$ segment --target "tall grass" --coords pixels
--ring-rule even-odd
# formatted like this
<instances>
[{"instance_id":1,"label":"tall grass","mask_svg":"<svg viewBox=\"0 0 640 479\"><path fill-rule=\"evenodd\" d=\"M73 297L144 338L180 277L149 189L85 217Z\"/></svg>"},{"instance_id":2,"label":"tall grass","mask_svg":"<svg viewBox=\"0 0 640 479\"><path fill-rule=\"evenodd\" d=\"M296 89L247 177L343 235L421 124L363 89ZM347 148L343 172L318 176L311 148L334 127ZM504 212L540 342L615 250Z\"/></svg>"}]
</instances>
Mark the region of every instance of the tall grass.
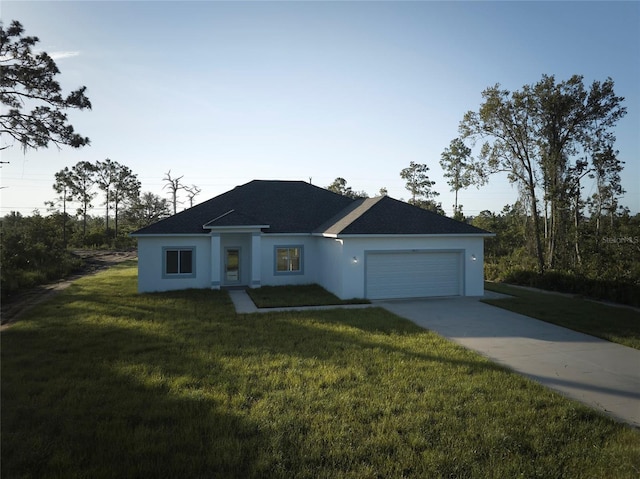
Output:
<instances>
[{"instance_id":1,"label":"tall grass","mask_svg":"<svg viewBox=\"0 0 640 479\"><path fill-rule=\"evenodd\" d=\"M80 281L2 333L2 477L67 478L179 477L183 478L248 477L314 478L355 477L637 477L640 470L640 434L497 366L487 360L381 309L270 313L266 315L236 315L225 292L195 291L140 295L135 292L135 268L129 264Z\"/></svg>"}]
</instances>

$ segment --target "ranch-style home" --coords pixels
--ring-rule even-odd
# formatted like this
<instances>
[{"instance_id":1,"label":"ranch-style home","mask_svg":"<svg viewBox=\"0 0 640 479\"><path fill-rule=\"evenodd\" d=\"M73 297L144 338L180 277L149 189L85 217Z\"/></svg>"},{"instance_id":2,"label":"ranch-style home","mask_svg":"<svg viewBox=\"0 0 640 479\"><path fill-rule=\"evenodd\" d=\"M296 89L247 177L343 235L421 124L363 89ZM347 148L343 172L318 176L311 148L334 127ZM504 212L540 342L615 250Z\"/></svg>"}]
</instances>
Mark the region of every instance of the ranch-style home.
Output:
<instances>
[{"instance_id":1,"label":"ranch-style home","mask_svg":"<svg viewBox=\"0 0 640 479\"><path fill-rule=\"evenodd\" d=\"M358 297L373 299L410 298L442 296L483 296L483 241L491 233L385 196L365 199L352 199L302 181L270 181L254 180L182 212L132 233L138 239L138 291L143 292L165 291L192 288L258 287L268 285L319 284L342 299Z\"/></svg>"}]
</instances>

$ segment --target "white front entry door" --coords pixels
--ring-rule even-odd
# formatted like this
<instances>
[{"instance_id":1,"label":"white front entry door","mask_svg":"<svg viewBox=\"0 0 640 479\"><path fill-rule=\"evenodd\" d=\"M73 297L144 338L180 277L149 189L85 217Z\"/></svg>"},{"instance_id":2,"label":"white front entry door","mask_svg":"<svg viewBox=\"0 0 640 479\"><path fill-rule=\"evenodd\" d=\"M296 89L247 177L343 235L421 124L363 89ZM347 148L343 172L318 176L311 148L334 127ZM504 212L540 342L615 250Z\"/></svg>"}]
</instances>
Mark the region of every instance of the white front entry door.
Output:
<instances>
[{"instance_id":1,"label":"white front entry door","mask_svg":"<svg viewBox=\"0 0 640 479\"><path fill-rule=\"evenodd\" d=\"M240 248L234 247L226 247L225 250L225 269L224 280L225 284L230 284L239 283L241 278L240 273Z\"/></svg>"}]
</instances>

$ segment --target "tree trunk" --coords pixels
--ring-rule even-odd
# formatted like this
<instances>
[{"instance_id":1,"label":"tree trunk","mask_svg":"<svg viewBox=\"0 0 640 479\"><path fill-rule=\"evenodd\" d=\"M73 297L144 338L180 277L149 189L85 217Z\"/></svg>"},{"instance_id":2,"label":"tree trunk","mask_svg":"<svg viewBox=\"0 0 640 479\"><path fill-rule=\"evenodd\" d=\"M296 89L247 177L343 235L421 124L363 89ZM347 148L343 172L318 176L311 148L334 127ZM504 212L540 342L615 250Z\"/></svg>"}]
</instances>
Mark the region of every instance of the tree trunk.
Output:
<instances>
[{"instance_id":1,"label":"tree trunk","mask_svg":"<svg viewBox=\"0 0 640 479\"><path fill-rule=\"evenodd\" d=\"M83 244L86 237L87 217L88 204L86 201L83 205Z\"/></svg>"},{"instance_id":2,"label":"tree trunk","mask_svg":"<svg viewBox=\"0 0 640 479\"><path fill-rule=\"evenodd\" d=\"M577 266L581 266L581 257L579 240L580 236L579 231L579 222L580 218L579 203L580 197L579 193L575 196L574 211L574 226L575 230L574 239L574 245L576 256L576 262Z\"/></svg>"},{"instance_id":3,"label":"tree trunk","mask_svg":"<svg viewBox=\"0 0 640 479\"><path fill-rule=\"evenodd\" d=\"M544 206L544 237L546 241L548 239L549 231L549 227L548 206L548 199L545 193Z\"/></svg>"},{"instance_id":4,"label":"tree trunk","mask_svg":"<svg viewBox=\"0 0 640 479\"><path fill-rule=\"evenodd\" d=\"M118 201L116 196L116 200L114 202L114 213L115 217L114 218L114 239L117 239L118 229Z\"/></svg>"},{"instance_id":5,"label":"tree trunk","mask_svg":"<svg viewBox=\"0 0 640 479\"><path fill-rule=\"evenodd\" d=\"M67 187L63 188L63 247L66 251L67 245L67 235L66 226L67 222L66 211L66 203L67 193L66 188Z\"/></svg>"},{"instance_id":6,"label":"tree trunk","mask_svg":"<svg viewBox=\"0 0 640 479\"><path fill-rule=\"evenodd\" d=\"M108 238L109 220L109 209L108 194L107 196L106 206L105 231L105 238Z\"/></svg>"},{"instance_id":7,"label":"tree trunk","mask_svg":"<svg viewBox=\"0 0 640 479\"><path fill-rule=\"evenodd\" d=\"M550 225L548 238L547 251L547 264L552 270L554 266L555 244L556 240L557 220L557 210L555 201L552 199L550 203Z\"/></svg>"},{"instance_id":8,"label":"tree trunk","mask_svg":"<svg viewBox=\"0 0 640 479\"><path fill-rule=\"evenodd\" d=\"M529 181L528 188L530 196L531 205L530 206L530 210L532 217L534 229L537 263L538 261L538 273L543 274L545 269L543 251L540 235L540 220L537 208L537 200L535 190L535 184L532 172L529 169Z\"/></svg>"}]
</instances>

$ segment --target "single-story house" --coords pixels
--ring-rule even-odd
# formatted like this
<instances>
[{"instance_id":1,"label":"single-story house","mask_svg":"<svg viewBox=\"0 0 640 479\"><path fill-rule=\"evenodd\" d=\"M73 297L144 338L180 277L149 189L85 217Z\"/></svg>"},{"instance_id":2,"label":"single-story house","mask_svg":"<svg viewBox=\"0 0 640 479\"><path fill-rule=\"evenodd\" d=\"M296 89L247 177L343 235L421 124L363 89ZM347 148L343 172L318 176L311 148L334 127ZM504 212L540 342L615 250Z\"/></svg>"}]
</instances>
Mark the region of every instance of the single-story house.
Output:
<instances>
[{"instance_id":1,"label":"single-story house","mask_svg":"<svg viewBox=\"0 0 640 479\"><path fill-rule=\"evenodd\" d=\"M319 284L342 299L355 298L383 299L440 296L483 296L483 240L492 233L385 196L365 199L352 199L302 181L270 181L254 180L184 211L134 232L138 242L138 289L141 293L192 288L257 287L268 285Z\"/></svg>"}]
</instances>

